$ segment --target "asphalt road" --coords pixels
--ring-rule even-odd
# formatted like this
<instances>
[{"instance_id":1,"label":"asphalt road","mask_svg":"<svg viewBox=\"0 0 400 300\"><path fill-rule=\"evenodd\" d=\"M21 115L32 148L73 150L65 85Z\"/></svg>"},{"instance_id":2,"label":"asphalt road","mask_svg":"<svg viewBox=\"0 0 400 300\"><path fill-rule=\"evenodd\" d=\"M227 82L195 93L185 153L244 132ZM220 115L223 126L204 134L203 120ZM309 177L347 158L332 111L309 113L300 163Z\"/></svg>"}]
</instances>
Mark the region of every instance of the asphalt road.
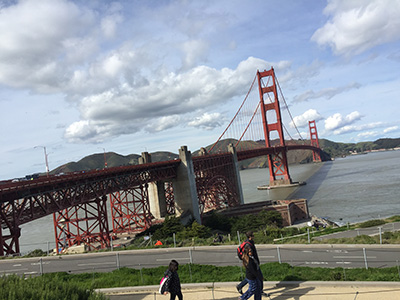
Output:
<instances>
[{"instance_id":1,"label":"asphalt road","mask_svg":"<svg viewBox=\"0 0 400 300\"><path fill-rule=\"evenodd\" d=\"M7 259L0 260L0 274L38 275L42 273L63 272L77 273L90 272L109 272L120 267L139 268L149 268L161 266L167 266L171 259L175 259L182 264L192 263L197 264L209 264L219 266L236 265L240 267L241 263L236 256L236 245L229 246L212 246L181 248L134 250L111 252L81 254L39 258ZM400 257L400 245L314 245L256 245L261 263L274 262L288 263L294 266L327 267L363 268L368 267L379 268L399 265Z\"/></svg>"},{"instance_id":2,"label":"asphalt road","mask_svg":"<svg viewBox=\"0 0 400 300\"><path fill-rule=\"evenodd\" d=\"M382 234L385 232L395 232L400 230L400 222L392 222L394 223L389 223L378 226L376 226L365 228L361 228L353 230L349 230L326 235L314 238L314 239L319 240L326 240L336 238L351 238L362 235L366 235L373 236L377 235Z\"/></svg>"}]
</instances>

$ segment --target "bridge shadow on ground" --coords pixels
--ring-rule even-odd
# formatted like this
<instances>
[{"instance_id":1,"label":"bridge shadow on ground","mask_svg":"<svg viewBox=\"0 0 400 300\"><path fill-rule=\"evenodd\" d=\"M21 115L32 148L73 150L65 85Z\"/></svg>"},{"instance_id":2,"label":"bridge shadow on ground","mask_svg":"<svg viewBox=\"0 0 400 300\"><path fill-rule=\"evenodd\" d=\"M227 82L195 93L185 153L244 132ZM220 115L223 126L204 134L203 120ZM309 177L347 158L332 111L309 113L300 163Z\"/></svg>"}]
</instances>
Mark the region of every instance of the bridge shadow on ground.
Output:
<instances>
[{"instance_id":1,"label":"bridge shadow on ground","mask_svg":"<svg viewBox=\"0 0 400 300\"><path fill-rule=\"evenodd\" d=\"M326 178L329 172L332 167L333 163L332 161L326 161L328 162L324 162L320 169L315 172L312 176L307 179L307 184L299 187L292 193L285 199L297 199L304 198L310 201L313 197Z\"/></svg>"}]
</instances>

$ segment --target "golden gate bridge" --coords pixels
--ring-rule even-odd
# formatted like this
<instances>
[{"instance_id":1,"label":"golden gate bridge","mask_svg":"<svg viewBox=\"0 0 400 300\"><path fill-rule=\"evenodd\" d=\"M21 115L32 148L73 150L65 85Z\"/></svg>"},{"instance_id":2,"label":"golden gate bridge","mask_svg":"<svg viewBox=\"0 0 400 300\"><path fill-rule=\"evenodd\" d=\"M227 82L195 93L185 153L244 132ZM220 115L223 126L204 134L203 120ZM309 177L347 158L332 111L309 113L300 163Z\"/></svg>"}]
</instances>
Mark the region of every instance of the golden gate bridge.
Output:
<instances>
[{"instance_id":1,"label":"golden gate bridge","mask_svg":"<svg viewBox=\"0 0 400 300\"><path fill-rule=\"evenodd\" d=\"M19 240L21 233L21 225L53 213L53 220L57 252L61 248L84 244L90 249L109 247L114 235L127 232L133 233L143 231L167 215L173 214L180 216L189 213L190 217L200 222L204 213L211 210L238 206L244 203L241 189L238 162L243 160L260 156L267 156L270 186L292 185L287 158L287 151L303 149L313 151L313 161L321 161L321 153L315 121L309 120L310 141L302 140L301 144L285 140L284 132L291 136L282 121L281 102L294 123L272 67L270 70L258 71L244 100L231 122L215 143L208 149L202 148L199 156L192 156L185 146L179 149L179 160L152 163L149 153L142 153L139 165L118 167L55 176L41 177L27 181L13 182L9 181L0 185L0 256L20 254ZM228 139L235 142L223 150L220 145ZM108 221L107 207L111 208L111 227Z\"/></svg>"}]
</instances>

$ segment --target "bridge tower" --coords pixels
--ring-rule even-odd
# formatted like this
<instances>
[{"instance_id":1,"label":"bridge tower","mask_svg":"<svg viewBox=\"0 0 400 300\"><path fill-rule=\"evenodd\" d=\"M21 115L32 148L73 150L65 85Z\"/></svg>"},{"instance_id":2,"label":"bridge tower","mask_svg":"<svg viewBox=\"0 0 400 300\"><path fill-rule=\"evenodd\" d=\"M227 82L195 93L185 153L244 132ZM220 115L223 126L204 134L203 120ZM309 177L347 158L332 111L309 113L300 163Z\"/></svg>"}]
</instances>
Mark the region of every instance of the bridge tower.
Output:
<instances>
[{"instance_id":1,"label":"bridge tower","mask_svg":"<svg viewBox=\"0 0 400 300\"><path fill-rule=\"evenodd\" d=\"M267 157L270 175L270 186L275 186L292 183L289 173L282 123L280 108L278 97L275 74L273 67L269 70L264 70L263 72L257 71L257 77L259 90L261 114L262 114L263 125L266 147L276 147L274 154L268 154ZM278 144L271 145L271 139L270 134L276 131L279 138ZM267 115L269 115L271 120L268 120ZM265 99L269 101L269 103L265 103ZM265 87L263 85L266 80Z\"/></svg>"},{"instance_id":2,"label":"bridge tower","mask_svg":"<svg viewBox=\"0 0 400 300\"><path fill-rule=\"evenodd\" d=\"M315 120L311 121L309 121L309 126L310 136L311 146L313 146L319 148L319 142L316 125ZM315 151L313 151L313 161L316 162L321 162L321 157L319 152Z\"/></svg>"}]
</instances>

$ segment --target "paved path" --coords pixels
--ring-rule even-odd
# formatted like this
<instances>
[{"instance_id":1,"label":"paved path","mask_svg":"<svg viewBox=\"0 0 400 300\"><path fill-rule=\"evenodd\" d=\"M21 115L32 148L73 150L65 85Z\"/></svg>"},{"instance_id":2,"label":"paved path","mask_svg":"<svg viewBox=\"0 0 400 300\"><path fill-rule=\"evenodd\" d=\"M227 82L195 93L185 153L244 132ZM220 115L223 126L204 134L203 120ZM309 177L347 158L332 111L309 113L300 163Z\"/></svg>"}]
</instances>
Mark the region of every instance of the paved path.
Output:
<instances>
[{"instance_id":1,"label":"paved path","mask_svg":"<svg viewBox=\"0 0 400 300\"><path fill-rule=\"evenodd\" d=\"M332 300L388 300L400 299L400 282L310 282L264 282L264 292L269 293L268 297L262 299L290 300L288 299L303 300L319 300L323 299ZM184 300L237 300L239 295L236 290L234 281L226 283L215 283L187 284L182 285ZM102 292L107 294L110 300L169 300L169 295L166 296L158 294L158 286L144 286L140 287L132 287L105 289L101 289Z\"/></svg>"},{"instance_id":2,"label":"paved path","mask_svg":"<svg viewBox=\"0 0 400 300\"><path fill-rule=\"evenodd\" d=\"M357 236L364 235L368 235L370 236L379 235L381 231L382 233L387 232L392 232L399 231L400 229L400 222L395 222L393 223L389 223L378 226L375 226L371 227L345 231L343 232L334 233L322 236L313 238L313 239L318 240L325 240L335 238L353 238Z\"/></svg>"}]
</instances>

